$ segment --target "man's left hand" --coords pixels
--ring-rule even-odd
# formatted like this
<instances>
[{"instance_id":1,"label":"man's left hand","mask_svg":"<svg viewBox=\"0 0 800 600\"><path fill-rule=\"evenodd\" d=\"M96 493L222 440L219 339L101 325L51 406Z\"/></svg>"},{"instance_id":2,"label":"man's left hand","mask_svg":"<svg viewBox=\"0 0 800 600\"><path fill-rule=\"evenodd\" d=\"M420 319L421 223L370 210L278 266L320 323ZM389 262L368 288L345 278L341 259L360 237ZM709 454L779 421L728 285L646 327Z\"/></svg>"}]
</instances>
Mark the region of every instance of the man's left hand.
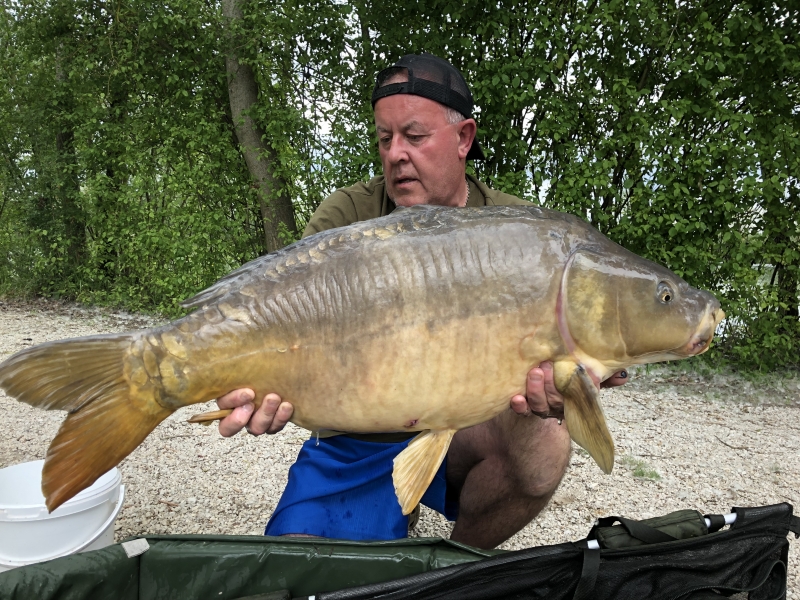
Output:
<instances>
[{"instance_id":1,"label":"man's left hand","mask_svg":"<svg viewBox=\"0 0 800 600\"><path fill-rule=\"evenodd\" d=\"M515 395L511 400L511 408L515 413L526 416L533 414L542 418L563 418L564 399L554 384L553 366L552 362L546 361L531 369L528 374L526 384L526 395ZM625 384L628 380L628 375L626 371L619 371L601 383L601 387L614 387Z\"/></svg>"}]
</instances>

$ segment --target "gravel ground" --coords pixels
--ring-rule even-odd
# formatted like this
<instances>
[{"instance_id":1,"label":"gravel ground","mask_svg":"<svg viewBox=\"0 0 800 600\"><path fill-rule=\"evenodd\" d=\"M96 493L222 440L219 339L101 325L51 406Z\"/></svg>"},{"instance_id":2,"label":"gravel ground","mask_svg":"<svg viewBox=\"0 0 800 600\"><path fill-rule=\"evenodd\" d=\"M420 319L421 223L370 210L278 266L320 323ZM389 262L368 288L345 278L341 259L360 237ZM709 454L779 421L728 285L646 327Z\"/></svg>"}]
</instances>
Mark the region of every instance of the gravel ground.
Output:
<instances>
[{"instance_id":1,"label":"gravel ground","mask_svg":"<svg viewBox=\"0 0 800 600\"><path fill-rule=\"evenodd\" d=\"M670 370L652 369L636 373L628 386L603 392L602 401L618 453L613 474L604 476L582 449L575 449L568 472L553 500L536 520L502 546L511 550L584 538L596 516L613 515L644 519L687 507L706 513L728 512L732 506L753 506L784 502L800 507L800 378L786 378L751 382L736 376L683 374ZM216 428L186 424L187 417L207 409L195 405L175 412L120 465L127 496L116 526L116 540L133 535L163 533L261 534L286 482L287 472L308 432L291 425L279 435L256 438L243 434L227 440L218 435ZM138 329L158 323L150 317L43 301L27 303L0 302L0 360L25 347L55 339ZM0 431L0 467L43 458L64 414L37 410L0 395L0 408L5 415ZM415 536L447 536L451 527L439 514L424 508ZM800 600L800 542L791 537L788 597Z\"/></svg>"}]
</instances>

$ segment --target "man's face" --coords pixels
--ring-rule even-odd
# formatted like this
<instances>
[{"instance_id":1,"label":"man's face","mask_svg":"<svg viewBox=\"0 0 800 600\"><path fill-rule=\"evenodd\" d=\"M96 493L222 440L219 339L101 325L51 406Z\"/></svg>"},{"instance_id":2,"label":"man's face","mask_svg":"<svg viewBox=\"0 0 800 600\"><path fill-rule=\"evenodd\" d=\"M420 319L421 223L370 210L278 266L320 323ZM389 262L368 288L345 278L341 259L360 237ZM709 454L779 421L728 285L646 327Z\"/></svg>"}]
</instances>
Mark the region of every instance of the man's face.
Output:
<instances>
[{"instance_id":1,"label":"man's face","mask_svg":"<svg viewBox=\"0 0 800 600\"><path fill-rule=\"evenodd\" d=\"M399 206L410 206L422 204L453 206L463 205L467 188L464 184L465 172L465 160L475 134L475 122L471 119L454 124L448 123L444 106L430 99L408 94L395 94L376 101L374 112L380 154L389 197Z\"/></svg>"}]
</instances>

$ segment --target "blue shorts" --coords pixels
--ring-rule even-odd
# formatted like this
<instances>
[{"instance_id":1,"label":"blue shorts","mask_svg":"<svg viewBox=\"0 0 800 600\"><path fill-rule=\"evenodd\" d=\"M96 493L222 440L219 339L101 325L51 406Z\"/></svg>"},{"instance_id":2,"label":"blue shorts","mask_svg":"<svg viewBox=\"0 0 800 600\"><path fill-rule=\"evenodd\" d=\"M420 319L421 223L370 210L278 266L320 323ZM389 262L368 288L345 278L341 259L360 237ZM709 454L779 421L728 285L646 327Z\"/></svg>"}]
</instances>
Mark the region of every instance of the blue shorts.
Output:
<instances>
[{"instance_id":1,"label":"blue shorts","mask_svg":"<svg viewBox=\"0 0 800 600\"><path fill-rule=\"evenodd\" d=\"M305 442L294 465L290 468L288 482L280 501L266 527L265 535L275 536L293 533L354 540L388 540L408 537L408 516L403 516L394 490L392 478L393 459L409 444L410 440L398 443L382 443L358 440L341 435L317 440L313 438ZM457 519L458 503L447 497L446 458L420 502L441 513L451 521Z\"/></svg>"}]
</instances>

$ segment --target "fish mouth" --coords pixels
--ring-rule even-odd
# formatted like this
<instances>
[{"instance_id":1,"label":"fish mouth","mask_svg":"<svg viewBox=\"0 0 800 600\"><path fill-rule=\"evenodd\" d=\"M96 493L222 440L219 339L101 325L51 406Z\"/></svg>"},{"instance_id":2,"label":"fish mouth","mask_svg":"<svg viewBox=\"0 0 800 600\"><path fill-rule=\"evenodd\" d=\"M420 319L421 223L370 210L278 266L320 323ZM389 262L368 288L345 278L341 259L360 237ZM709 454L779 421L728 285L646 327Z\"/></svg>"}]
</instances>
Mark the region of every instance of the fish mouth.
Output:
<instances>
[{"instance_id":1,"label":"fish mouth","mask_svg":"<svg viewBox=\"0 0 800 600\"><path fill-rule=\"evenodd\" d=\"M704 353L709 348L718 324L725 318L725 313L719 306L713 307L709 306L696 332L685 346L682 348L680 353L686 356L695 356Z\"/></svg>"}]
</instances>

